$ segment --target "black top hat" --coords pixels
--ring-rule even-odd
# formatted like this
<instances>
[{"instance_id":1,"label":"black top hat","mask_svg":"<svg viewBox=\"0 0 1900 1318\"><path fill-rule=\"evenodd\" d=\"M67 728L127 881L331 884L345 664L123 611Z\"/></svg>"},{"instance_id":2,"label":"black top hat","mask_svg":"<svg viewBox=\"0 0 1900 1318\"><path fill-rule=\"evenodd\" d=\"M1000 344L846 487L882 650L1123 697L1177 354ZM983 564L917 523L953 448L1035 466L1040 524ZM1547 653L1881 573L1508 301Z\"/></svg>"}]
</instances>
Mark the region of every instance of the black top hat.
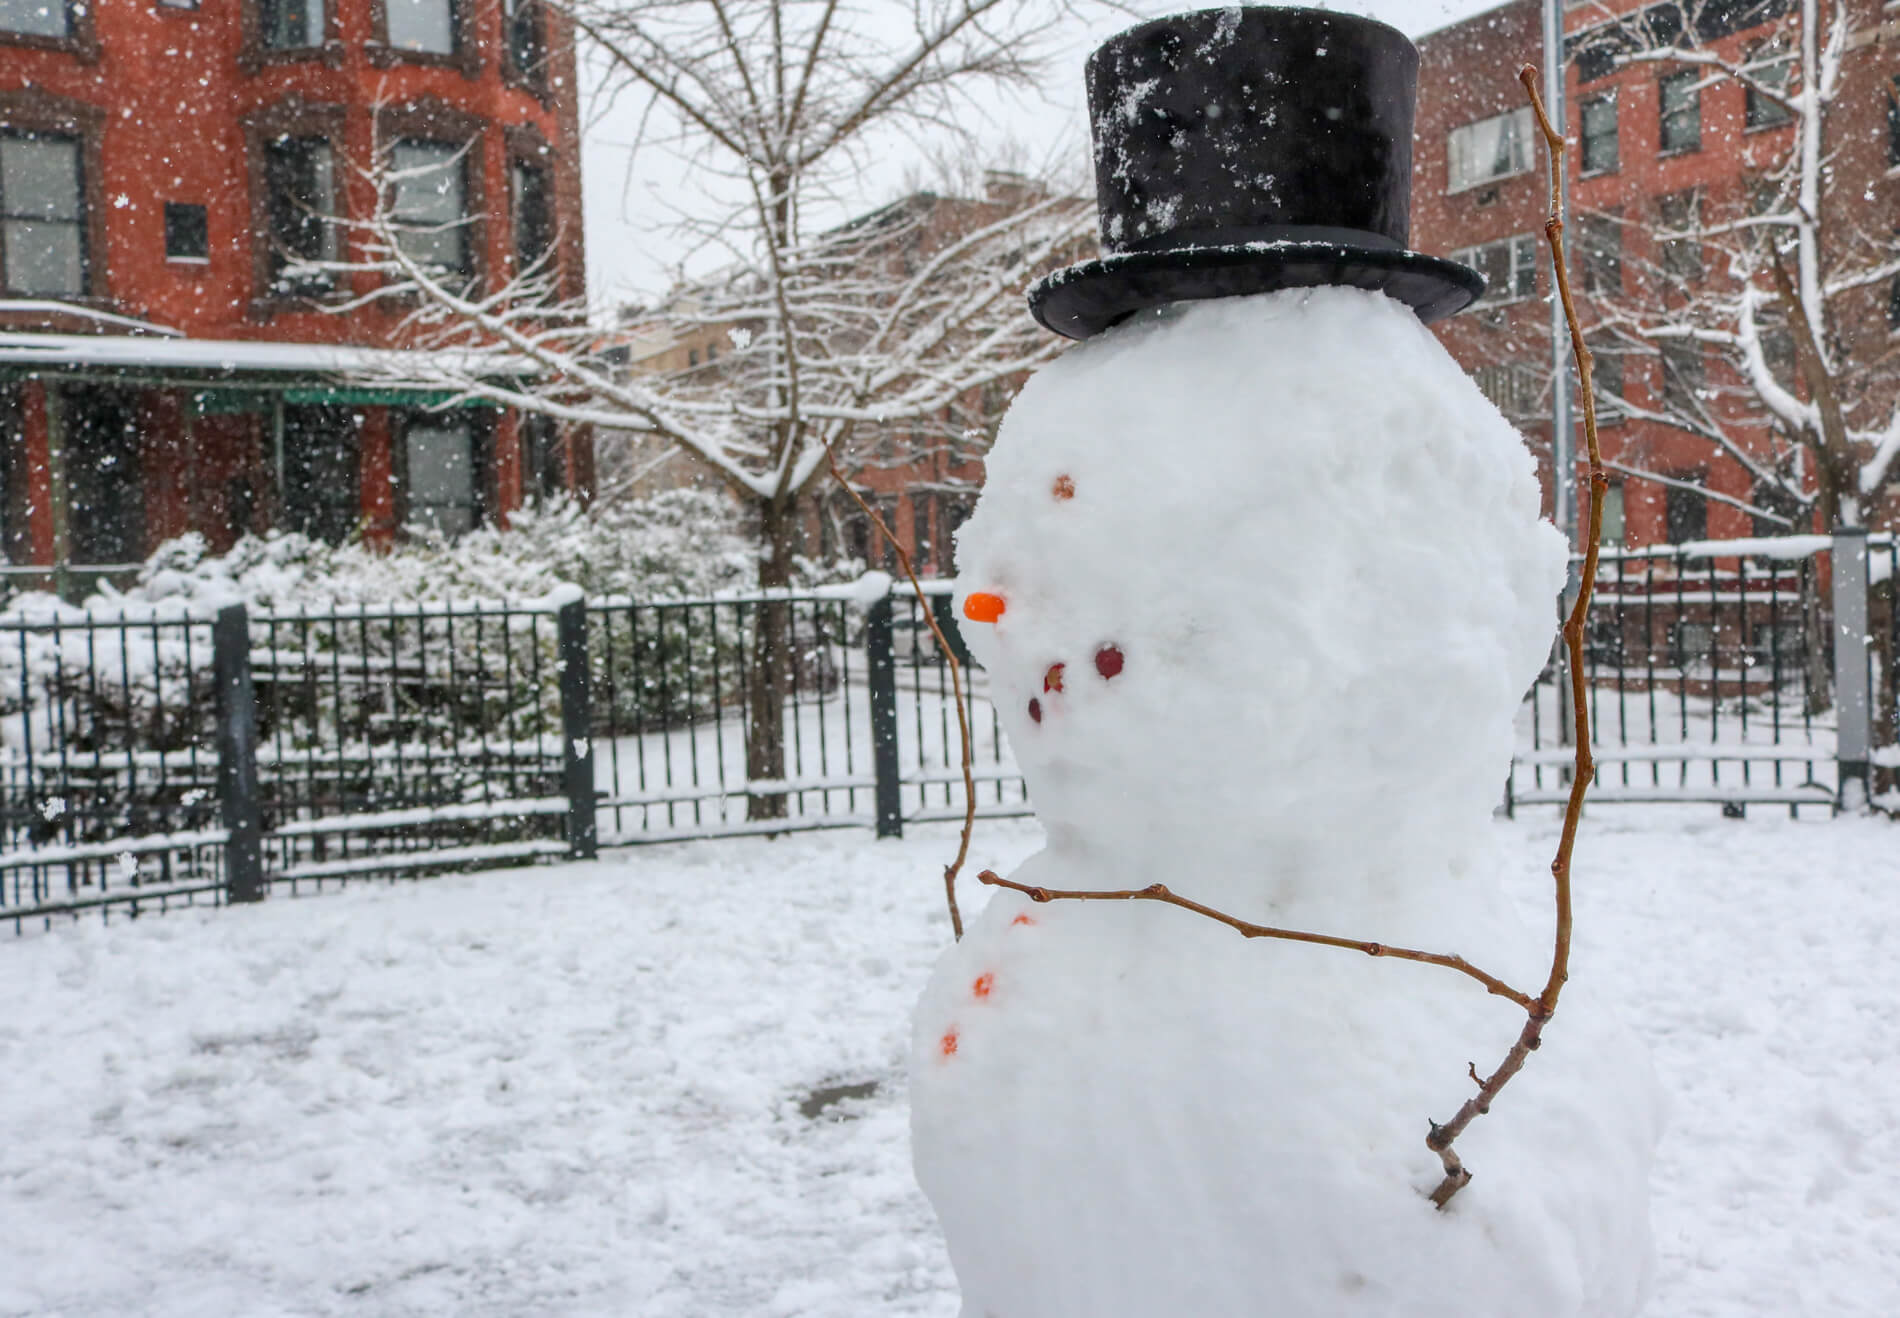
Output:
<instances>
[{"instance_id":1,"label":"black top hat","mask_svg":"<svg viewBox=\"0 0 1900 1318\"><path fill-rule=\"evenodd\" d=\"M1342 285L1381 291L1409 305L1427 322L1452 314L1482 294L1484 279L1464 265L1407 250L1417 51L1403 33L1376 21L1314 9L1238 7L1169 16L1112 37L1089 57L1087 74L1104 257L1055 272L1029 289L1030 311L1043 326L1072 338L1086 338L1145 308L1167 303L1321 285Z\"/></svg>"}]
</instances>

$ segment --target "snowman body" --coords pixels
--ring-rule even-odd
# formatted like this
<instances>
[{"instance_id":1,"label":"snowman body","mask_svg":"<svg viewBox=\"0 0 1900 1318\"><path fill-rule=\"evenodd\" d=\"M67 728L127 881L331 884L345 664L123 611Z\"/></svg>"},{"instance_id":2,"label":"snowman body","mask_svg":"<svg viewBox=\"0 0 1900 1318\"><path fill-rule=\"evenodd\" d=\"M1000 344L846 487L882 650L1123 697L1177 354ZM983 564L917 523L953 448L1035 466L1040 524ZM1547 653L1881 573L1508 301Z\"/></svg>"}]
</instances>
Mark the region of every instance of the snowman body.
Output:
<instances>
[{"instance_id":1,"label":"snowman body","mask_svg":"<svg viewBox=\"0 0 1900 1318\"><path fill-rule=\"evenodd\" d=\"M993 624L965 624L1049 838L1013 879L1050 889L1133 890L1153 884L1255 922L1460 954L1531 993L1542 987L1551 938L1525 925L1503 893L1486 828L1510 761L1512 715L1546 655L1565 563L1561 537L1539 518L1536 473L1522 442L1404 306L1372 292L1321 287L1173 306L1084 343L1029 382L990 455L983 501L958 538L959 591L997 594L1007 606ZM1261 1315L1624 1318L1639 1311L1649 1272L1647 1177L1658 1107L1643 1051L1585 985L1571 986L1538 1054L1458 1146L1477 1178L1441 1213L1425 1198L1443 1172L1423 1138L1472 1092L1465 1065L1495 1066L1523 1026L1522 1010L1454 971L1324 947L1251 939L1185 910L1141 902L1035 902L1003 890L938 965L917 1009L912 1090L915 1169L942 1222L969 1318L1257 1318Z\"/></svg>"}]
</instances>

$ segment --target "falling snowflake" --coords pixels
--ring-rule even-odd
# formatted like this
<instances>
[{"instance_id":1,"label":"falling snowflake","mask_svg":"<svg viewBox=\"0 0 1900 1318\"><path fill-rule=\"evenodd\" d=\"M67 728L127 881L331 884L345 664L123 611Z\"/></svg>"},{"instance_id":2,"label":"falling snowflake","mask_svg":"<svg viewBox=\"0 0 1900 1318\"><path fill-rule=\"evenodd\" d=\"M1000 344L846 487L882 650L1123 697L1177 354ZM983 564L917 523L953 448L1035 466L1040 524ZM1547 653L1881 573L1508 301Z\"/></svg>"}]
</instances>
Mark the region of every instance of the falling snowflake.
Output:
<instances>
[{"instance_id":1,"label":"falling snowflake","mask_svg":"<svg viewBox=\"0 0 1900 1318\"><path fill-rule=\"evenodd\" d=\"M743 327L733 327L728 332L728 336L734 348L740 351L747 350L753 338L752 331Z\"/></svg>"},{"instance_id":2,"label":"falling snowflake","mask_svg":"<svg viewBox=\"0 0 1900 1318\"><path fill-rule=\"evenodd\" d=\"M139 871L138 861L134 853L128 850L120 853L117 860L122 879L127 882L131 882L137 879Z\"/></svg>"},{"instance_id":3,"label":"falling snowflake","mask_svg":"<svg viewBox=\"0 0 1900 1318\"><path fill-rule=\"evenodd\" d=\"M65 812L66 804L62 797L51 797L41 803L39 808L44 819L50 822L59 818Z\"/></svg>"}]
</instances>

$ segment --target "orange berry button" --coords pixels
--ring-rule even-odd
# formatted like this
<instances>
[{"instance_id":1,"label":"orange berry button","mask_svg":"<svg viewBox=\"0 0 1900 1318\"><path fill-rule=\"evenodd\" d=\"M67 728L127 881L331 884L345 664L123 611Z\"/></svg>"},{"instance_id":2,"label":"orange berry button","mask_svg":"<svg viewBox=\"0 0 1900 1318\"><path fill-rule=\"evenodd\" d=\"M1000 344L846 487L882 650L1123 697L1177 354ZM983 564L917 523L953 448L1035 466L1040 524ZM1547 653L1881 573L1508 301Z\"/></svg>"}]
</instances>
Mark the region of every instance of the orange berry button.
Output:
<instances>
[{"instance_id":1,"label":"orange berry button","mask_svg":"<svg viewBox=\"0 0 1900 1318\"><path fill-rule=\"evenodd\" d=\"M1052 496L1059 500L1068 500L1074 497L1076 489L1073 479L1065 473L1056 477L1052 486Z\"/></svg>"},{"instance_id":2,"label":"orange berry button","mask_svg":"<svg viewBox=\"0 0 1900 1318\"><path fill-rule=\"evenodd\" d=\"M990 995L993 985L994 977L993 973L985 973L975 980L972 990L975 997L979 999L985 999Z\"/></svg>"},{"instance_id":3,"label":"orange berry button","mask_svg":"<svg viewBox=\"0 0 1900 1318\"><path fill-rule=\"evenodd\" d=\"M975 622L994 623L1006 612L1006 601L999 595L986 592L973 592L966 597L963 609L966 618Z\"/></svg>"},{"instance_id":4,"label":"orange berry button","mask_svg":"<svg viewBox=\"0 0 1900 1318\"><path fill-rule=\"evenodd\" d=\"M1035 921L1026 914L1018 914L1011 922L1012 925L1023 925L1025 926L1034 925Z\"/></svg>"},{"instance_id":5,"label":"orange berry button","mask_svg":"<svg viewBox=\"0 0 1900 1318\"><path fill-rule=\"evenodd\" d=\"M958 1032L954 1028L944 1034L940 1042L940 1048L943 1056L948 1057L956 1054L958 1047Z\"/></svg>"}]
</instances>

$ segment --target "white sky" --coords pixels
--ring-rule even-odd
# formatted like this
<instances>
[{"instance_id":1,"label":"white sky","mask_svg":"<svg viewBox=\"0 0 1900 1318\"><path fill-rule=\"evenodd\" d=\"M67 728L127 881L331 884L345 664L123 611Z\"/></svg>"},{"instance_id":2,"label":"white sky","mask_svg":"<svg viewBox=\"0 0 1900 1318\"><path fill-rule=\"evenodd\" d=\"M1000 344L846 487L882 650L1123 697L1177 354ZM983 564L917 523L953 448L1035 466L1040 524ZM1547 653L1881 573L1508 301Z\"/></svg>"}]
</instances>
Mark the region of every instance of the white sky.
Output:
<instances>
[{"instance_id":1,"label":"white sky","mask_svg":"<svg viewBox=\"0 0 1900 1318\"><path fill-rule=\"evenodd\" d=\"M665 154L647 149L634 158L630 148L640 126L631 106L605 104L593 86L583 108L583 168L587 254L592 289L599 299L616 302L637 301L665 289L669 269L683 262L689 271L700 271L718 262L714 253L694 254L675 230L679 211L703 207L692 173ZM1049 79L1040 96L1014 99L997 96L978 135L986 142L1019 144L1031 157L1086 162L1087 124L1082 65L1089 51L1109 37L1141 19L1102 8L1092 22L1076 21L1052 51ZM1321 7L1377 17L1416 37L1494 6L1497 0L1336 0ZM895 144L879 153L878 168L864 175L848 212L861 213L896 197L904 188L906 177L926 168L926 144ZM1200 7L1194 0L1123 0L1139 16L1153 16ZM584 69L583 83L594 81Z\"/></svg>"}]
</instances>

